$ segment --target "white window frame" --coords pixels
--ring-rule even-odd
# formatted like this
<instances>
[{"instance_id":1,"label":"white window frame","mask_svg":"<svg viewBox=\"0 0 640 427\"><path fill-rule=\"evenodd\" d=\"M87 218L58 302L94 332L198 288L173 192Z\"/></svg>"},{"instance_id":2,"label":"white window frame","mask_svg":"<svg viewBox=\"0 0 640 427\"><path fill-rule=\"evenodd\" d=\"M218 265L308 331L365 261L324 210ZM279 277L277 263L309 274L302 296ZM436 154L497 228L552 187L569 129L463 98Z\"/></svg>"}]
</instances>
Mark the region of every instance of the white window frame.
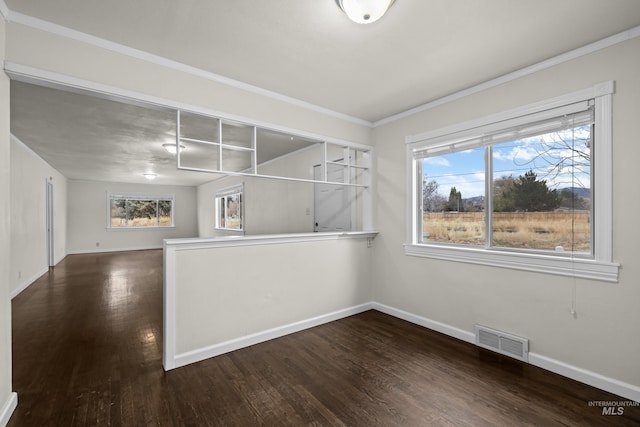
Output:
<instances>
[{"instance_id":1,"label":"white window frame","mask_svg":"<svg viewBox=\"0 0 640 427\"><path fill-rule=\"evenodd\" d=\"M175 195L171 194L157 194L135 193L107 192L106 203L106 213L107 225L106 227L108 231L130 231L175 229ZM111 201L115 199L142 200L171 200L171 225L165 226L139 226L113 227L111 224Z\"/></svg>"},{"instance_id":2,"label":"white window frame","mask_svg":"<svg viewBox=\"0 0 640 427\"><path fill-rule=\"evenodd\" d=\"M607 81L583 90L444 128L406 137L407 189L408 212L405 251L406 255L492 266L613 282L618 282L619 265L612 260L612 97L614 91L614 81ZM595 119L593 158L593 181L592 196L594 224L593 229L593 258L557 256L551 253L537 253L501 250L487 247L479 247L421 242L421 184L417 179L420 173L416 153L427 149L435 151L440 147L444 151L461 139L466 139L475 134L480 135L488 130L501 130L501 122L512 122L521 118L527 123L527 116L543 117L546 111L594 99Z\"/></svg>"},{"instance_id":3,"label":"white window frame","mask_svg":"<svg viewBox=\"0 0 640 427\"><path fill-rule=\"evenodd\" d=\"M215 230L244 233L244 224L245 220L244 215L245 205L244 182L227 188L221 189L215 193ZM222 227L221 224L220 199L235 194L240 194L241 199L240 210L240 228L232 228Z\"/></svg>"}]
</instances>

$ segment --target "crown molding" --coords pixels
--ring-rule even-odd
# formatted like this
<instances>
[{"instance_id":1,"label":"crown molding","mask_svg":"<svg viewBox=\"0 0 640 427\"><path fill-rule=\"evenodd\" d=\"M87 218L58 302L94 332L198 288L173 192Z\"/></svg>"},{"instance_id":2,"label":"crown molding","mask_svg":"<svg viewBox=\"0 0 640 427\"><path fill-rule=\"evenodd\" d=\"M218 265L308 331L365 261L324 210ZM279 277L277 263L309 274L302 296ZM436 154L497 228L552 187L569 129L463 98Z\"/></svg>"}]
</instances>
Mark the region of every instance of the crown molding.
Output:
<instances>
[{"instance_id":1,"label":"crown molding","mask_svg":"<svg viewBox=\"0 0 640 427\"><path fill-rule=\"evenodd\" d=\"M10 10L4 0L0 0L0 13L9 21L115 52L171 69L202 78L293 105L365 127L374 128L391 123L483 91L518 79L592 53L635 38L640 37L640 25L600 40L529 66L434 100L394 115L372 122L332 110L272 91L229 78L156 55L120 44L59 25Z\"/></svg>"},{"instance_id":2,"label":"crown molding","mask_svg":"<svg viewBox=\"0 0 640 427\"><path fill-rule=\"evenodd\" d=\"M555 66L598 51L635 38L640 37L640 25L601 40L570 51L521 69L440 98L386 118L373 122L373 128L385 125L393 122L445 104L521 78Z\"/></svg>"},{"instance_id":3,"label":"crown molding","mask_svg":"<svg viewBox=\"0 0 640 427\"><path fill-rule=\"evenodd\" d=\"M141 60L218 83L299 107L342 120L370 128L373 126L372 122L322 107L308 102L223 76L195 67L157 55L117 43L40 19L17 12L10 11L8 7L6 16L8 21L66 38L77 41ZM0 0L0 6L5 0Z\"/></svg>"}]
</instances>

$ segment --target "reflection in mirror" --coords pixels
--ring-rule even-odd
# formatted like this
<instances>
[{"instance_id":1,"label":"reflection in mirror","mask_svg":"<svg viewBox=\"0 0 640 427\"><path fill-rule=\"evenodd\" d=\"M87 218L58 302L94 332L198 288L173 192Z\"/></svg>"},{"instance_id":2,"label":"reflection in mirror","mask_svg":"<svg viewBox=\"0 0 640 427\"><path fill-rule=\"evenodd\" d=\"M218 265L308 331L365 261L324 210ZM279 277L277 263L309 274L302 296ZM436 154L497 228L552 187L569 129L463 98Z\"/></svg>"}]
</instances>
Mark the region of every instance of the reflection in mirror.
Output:
<instances>
[{"instance_id":1,"label":"reflection in mirror","mask_svg":"<svg viewBox=\"0 0 640 427\"><path fill-rule=\"evenodd\" d=\"M327 156L326 160L330 162L336 162L345 163L345 152L346 148L345 147L330 143L327 143Z\"/></svg>"},{"instance_id":2,"label":"reflection in mirror","mask_svg":"<svg viewBox=\"0 0 640 427\"><path fill-rule=\"evenodd\" d=\"M180 137L185 138L211 142L219 142L218 137L219 120L216 118L210 117L179 111L180 131Z\"/></svg>"},{"instance_id":3,"label":"reflection in mirror","mask_svg":"<svg viewBox=\"0 0 640 427\"><path fill-rule=\"evenodd\" d=\"M219 167L218 156L219 158L219 146L218 144L193 141L186 139L181 139L180 144L184 147L178 155L180 168L184 168L207 171L216 171Z\"/></svg>"},{"instance_id":4,"label":"reflection in mirror","mask_svg":"<svg viewBox=\"0 0 640 427\"><path fill-rule=\"evenodd\" d=\"M178 153L178 168L207 172L249 175L291 180L314 181L314 168L320 166L320 180L338 184L368 187L370 180L369 166L370 148L356 148L350 144L333 143L272 130L258 128L254 126L229 120L178 111L179 130L178 141L185 149Z\"/></svg>"},{"instance_id":5,"label":"reflection in mirror","mask_svg":"<svg viewBox=\"0 0 640 427\"><path fill-rule=\"evenodd\" d=\"M360 167L350 167L350 173L349 182L352 184L362 186L366 185L366 182L368 170L364 168Z\"/></svg>"},{"instance_id":6,"label":"reflection in mirror","mask_svg":"<svg viewBox=\"0 0 640 427\"><path fill-rule=\"evenodd\" d=\"M358 150L352 149L351 162L352 165L362 168L368 168L370 165L370 153L367 151Z\"/></svg>"},{"instance_id":7,"label":"reflection in mirror","mask_svg":"<svg viewBox=\"0 0 640 427\"><path fill-rule=\"evenodd\" d=\"M263 129L257 129L257 149L258 175L265 175L308 180L313 179L313 166L322 162L322 142L315 140L269 130Z\"/></svg>"},{"instance_id":8,"label":"reflection in mirror","mask_svg":"<svg viewBox=\"0 0 640 427\"><path fill-rule=\"evenodd\" d=\"M253 133L254 127L244 124L224 120L221 125L222 127L222 143L225 145L230 145L252 149Z\"/></svg>"},{"instance_id":9,"label":"reflection in mirror","mask_svg":"<svg viewBox=\"0 0 640 427\"><path fill-rule=\"evenodd\" d=\"M252 159L253 151L236 149L223 148L222 153L222 170L226 172L234 172L251 173Z\"/></svg>"}]
</instances>

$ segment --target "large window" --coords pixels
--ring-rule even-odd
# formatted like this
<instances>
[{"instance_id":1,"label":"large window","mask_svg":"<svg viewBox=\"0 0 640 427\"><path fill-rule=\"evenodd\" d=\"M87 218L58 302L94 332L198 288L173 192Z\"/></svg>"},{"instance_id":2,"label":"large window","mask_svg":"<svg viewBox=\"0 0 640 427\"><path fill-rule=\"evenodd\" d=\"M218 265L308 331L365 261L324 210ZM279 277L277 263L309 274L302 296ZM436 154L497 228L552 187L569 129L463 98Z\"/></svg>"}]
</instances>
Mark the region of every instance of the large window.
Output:
<instances>
[{"instance_id":1,"label":"large window","mask_svg":"<svg viewBox=\"0 0 640 427\"><path fill-rule=\"evenodd\" d=\"M140 229L174 227L174 199L173 195L162 195L124 194L108 193L108 228L113 229Z\"/></svg>"},{"instance_id":2,"label":"large window","mask_svg":"<svg viewBox=\"0 0 640 427\"><path fill-rule=\"evenodd\" d=\"M602 94L602 86L444 130L408 138L408 159L411 164L411 227L407 249L408 254L594 278L617 281L617 266L611 262L611 182L610 91Z\"/></svg>"}]
</instances>

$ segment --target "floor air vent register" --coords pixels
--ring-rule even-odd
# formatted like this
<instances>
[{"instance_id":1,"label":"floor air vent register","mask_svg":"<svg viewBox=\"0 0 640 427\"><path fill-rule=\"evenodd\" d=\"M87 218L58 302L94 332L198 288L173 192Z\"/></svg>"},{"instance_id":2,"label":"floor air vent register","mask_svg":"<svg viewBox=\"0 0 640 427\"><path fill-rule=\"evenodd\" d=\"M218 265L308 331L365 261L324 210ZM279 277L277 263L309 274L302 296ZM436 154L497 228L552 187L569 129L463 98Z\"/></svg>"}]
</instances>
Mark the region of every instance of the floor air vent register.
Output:
<instances>
[{"instance_id":1,"label":"floor air vent register","mask_svg":"<svg viewBox=\"0 0 640 427\"><path fill-rule=\"evenodd\" d=\"M479 325L475 325L476 337L476 344L481 347L528 363L528 339L520 337Z\"/></svg>"}]
</instances>

